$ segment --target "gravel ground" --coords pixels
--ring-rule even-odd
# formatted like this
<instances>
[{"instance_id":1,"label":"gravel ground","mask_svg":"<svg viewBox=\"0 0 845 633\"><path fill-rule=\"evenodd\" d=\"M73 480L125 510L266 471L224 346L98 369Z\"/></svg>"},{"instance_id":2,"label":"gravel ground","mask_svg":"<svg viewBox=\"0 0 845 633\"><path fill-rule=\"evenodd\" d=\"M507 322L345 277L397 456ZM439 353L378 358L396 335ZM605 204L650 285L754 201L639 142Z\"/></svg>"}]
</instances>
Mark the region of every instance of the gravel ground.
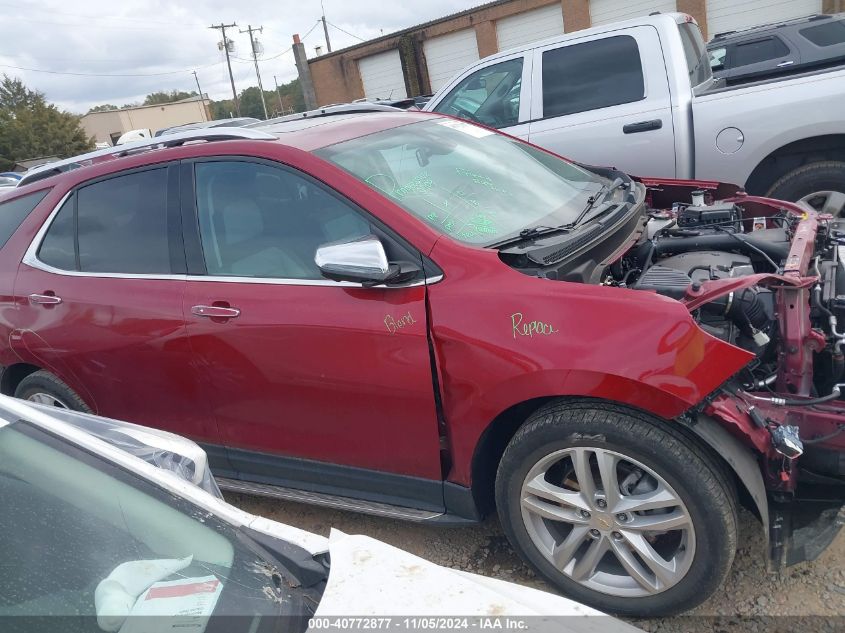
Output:
<instances>
[{"instance_id":1,"label":"gravel ground","mask_svg":"<svg viewBox=\"0 0 845 633\"><path fill-rule=\"evenodd\" d=\"M835 631L845 631L845 530L841 533L831 546L818 560L789 568L783 575L767 575L764 570L762 533L755 518L743 511L740 517L739 548L728 580L714 596L689 615L696 616L717 616L636 620L634 624L654 633L693 633L711 631L765 630L774 633L773 629ZM511 549L495 517L490 517L482 525L463 528L445 528L381 518L282 501L227 493L227 500L247 511L326 536L332 526L350 534L363 534L391 544L441 565L499 578L550 591L550 587L535 576ZM827 616L807 619L780 618L766 621L765 616ZM772 627L772 622L779 622L784 626Z\"/></svg>"}]
</instances>

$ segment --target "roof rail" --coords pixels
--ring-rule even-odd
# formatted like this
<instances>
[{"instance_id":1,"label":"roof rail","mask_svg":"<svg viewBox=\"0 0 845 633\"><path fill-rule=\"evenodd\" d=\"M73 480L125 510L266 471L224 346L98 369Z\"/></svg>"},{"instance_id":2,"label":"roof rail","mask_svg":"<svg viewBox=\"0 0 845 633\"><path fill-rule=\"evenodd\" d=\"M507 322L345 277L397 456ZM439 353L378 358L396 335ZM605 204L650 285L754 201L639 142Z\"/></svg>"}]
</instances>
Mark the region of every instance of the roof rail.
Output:
<instances>
[{"instance_id":1,"label":"roof rail","mask_svg":"<svg viewBox=\"0 0 845 633\"><path fill-rule=\"evenodd\" d=\"M337 104L322 107L317 109L285 116L273 118L246 126L247 128L258 129L271 125L304 119L343 114L348 114L374 112L406 112L402 108L369 102L353 102L355 103Z\"/></svg>"},{"instance_id":2,"label":"roof rail","mask_svg":"<svg viewBox=\"0 0 845 633\"><path fill-rule=\"evenodd\" d=\"M216 128L189 130L168 135L141 140L83 154L39 166L32 169L21 178L17 186L22 186L68 171L85 166L84 163L109 156L120 157L152 149L178 146L188 142L197 141L209 141L243 139L252 140L277 140L277 137L267 133L242 127L218 127Z\"/></svg>"},{"instance_id":3,"label":"roof rail","mask_svg":"<svg viewBox=\"0 0 845 633\"><path fill-rule=\"evenodd\" d=\"M729 35L742 34L752 34L756 32L794 24L799 24L803 21L813 21L831 19L837 16L835 14L810 14L808 15L755 25L740 29L731 30L717 33L710 40L721 39Z\"/></svg>"}]
</instances>

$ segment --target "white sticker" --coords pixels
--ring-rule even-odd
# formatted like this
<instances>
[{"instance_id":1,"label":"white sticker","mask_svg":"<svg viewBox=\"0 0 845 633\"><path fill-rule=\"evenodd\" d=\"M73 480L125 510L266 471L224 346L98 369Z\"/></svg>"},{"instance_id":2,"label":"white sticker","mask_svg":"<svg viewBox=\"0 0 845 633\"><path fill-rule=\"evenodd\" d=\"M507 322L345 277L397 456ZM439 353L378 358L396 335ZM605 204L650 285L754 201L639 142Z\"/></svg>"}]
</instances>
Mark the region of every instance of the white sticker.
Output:
<instances>
[{"instance_id":1,"label":"white sticker","mask_svg":"<svg viewBox=\"0 0 845 633\"><path fill-rule=\"evenodd\" d=\"M177 580L157 582L140 595L126 621L120 629L120 633L203 633L224 586L214 575L196 578L185 578Z\"/></svg>"},{"instance_id":2,"label":"white sticker","mask_svg":"<svg viewBox=\"0 0 845 633\"><path fill-rule=\"evenodd\" d=\"M766 228L766 217L755 217L753 220L752 231L765 230Z\"/></svg>"},{"instance_id":3,"label":"white sticker","mask_svg":"<svg viewBox=\"0 0 845 633\"><path fill-rule=\"evenodd\" d=\"M482 138L494 134L493 131L459 120L448 118L440 118L437 122L441 125L460 131L476 138Z\"/></svg>"}]
</instances>

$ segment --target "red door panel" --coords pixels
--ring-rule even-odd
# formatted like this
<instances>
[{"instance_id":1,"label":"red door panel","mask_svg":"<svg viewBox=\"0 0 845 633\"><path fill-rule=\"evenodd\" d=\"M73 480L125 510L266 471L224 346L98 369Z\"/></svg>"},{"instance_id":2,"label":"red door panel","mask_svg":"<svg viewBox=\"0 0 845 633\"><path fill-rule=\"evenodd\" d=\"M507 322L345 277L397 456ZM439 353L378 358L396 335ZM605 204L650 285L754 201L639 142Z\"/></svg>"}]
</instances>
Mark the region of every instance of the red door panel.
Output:
<instances>
[{"instance_id":1,"label":"red door panel","mask_svg":"<svg viewBox=\"0 0 845 633\"><path fill-rule=\"evenodd\" d=\"M184 303L188 335L225 446L435 479L440 479L439 442L426 333L425 286L387 289L343 287L335 283L313 285L234 281L189 281ZM238 316L222 316L218 309L203 317L208 308L227 308L239 311Z\"/></svg>"},{"instance_id":2,"label":"red door panel","mask_svg":"<svg viewBox=\"0 0 845 633\"><path fill-rule=\"evenodd\" d=\"M182 304L185 283L184 278L162 279L117 278L55 274L21 264L15 286L17 306L12 344L16 354L24 360L54 372L80 394L97 413L179 433L201 441L218 443L217 431L198 394L185 332ZM34 303L28 299L29 294L54 295L62 301L55 304Z\"/></svg>"}]
</instances>

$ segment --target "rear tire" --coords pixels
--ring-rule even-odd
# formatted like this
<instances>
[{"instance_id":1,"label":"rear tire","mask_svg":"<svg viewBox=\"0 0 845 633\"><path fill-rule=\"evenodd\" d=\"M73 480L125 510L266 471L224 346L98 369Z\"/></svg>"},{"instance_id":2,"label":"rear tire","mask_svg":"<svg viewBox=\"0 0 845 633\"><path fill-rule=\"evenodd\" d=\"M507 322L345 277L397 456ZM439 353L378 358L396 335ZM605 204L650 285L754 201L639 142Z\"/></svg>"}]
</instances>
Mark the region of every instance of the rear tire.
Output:
<instances>
[{"instance_id":1,"label":"rear tire","mask_svg":"<svg viewBox=\"0 0 845 633\"><path fill-rule=\"evenodd\" d=\"M736 493L732 481L721 466L679 430L639 412L596 401L556 401L533 413L512 439L500 462L496 482L496 501L503 528L514 548L539 574L569 597L603 611L619 615L659 617L686 611L707 600L725 580L733 561L737 543ZM636 510L647 497L652 508ZM661 530L648 529L659 521Z\"/></svg>"},{"instance_id":2,"label":"rear tire","mask_svg":"<svg viewBox=\"0 0 845 633\"><path fill-rule=\"evenodd\" d=\"M797 168L789 172L775 182L766 193L767 197L791 201L804 201L817 210L839 217L845 213L845 162L839 161L823 161L810 163Z\"/></svg>"},{"instance_id":3,"label":"rear tire","mask_svg":"<svg viewBox=\"0 0 845 633\"><path fill-rule=\"evenodd\" d=\"M15 397L44 405L64 408L87 413L93 413L79 395L53 374L44 370L39 370L25 377L18 385L15 391Z\"/></svg>"}]
</instances>

